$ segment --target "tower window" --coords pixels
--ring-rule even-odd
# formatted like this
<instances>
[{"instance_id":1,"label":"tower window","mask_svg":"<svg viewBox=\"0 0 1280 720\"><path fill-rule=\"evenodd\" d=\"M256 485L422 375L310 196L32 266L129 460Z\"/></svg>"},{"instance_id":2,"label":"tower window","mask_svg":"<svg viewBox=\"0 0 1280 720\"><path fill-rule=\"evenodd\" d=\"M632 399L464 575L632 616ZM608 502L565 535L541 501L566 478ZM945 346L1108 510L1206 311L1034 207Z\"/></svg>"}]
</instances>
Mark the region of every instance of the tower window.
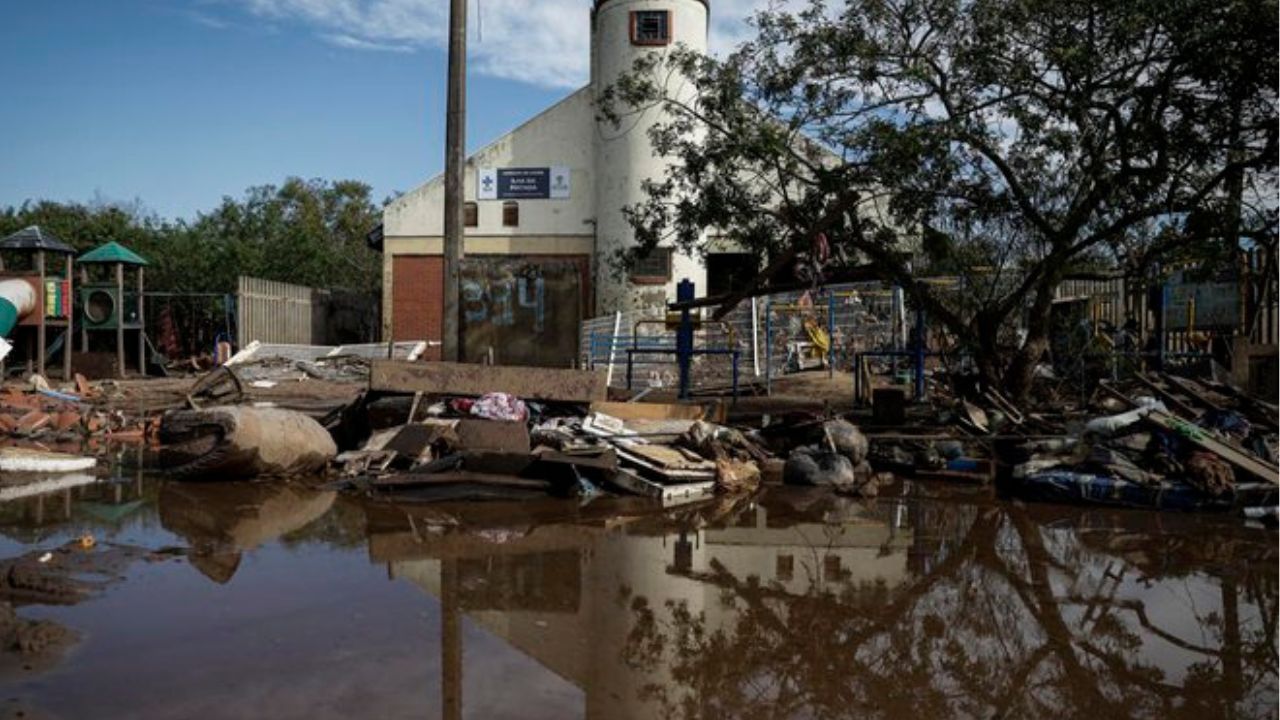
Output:
<instances>
[{"instance_id":1,"label":"tower window","mask_svg":"<svg viewBox=\"0 0 1280 720\"><path fill-rule=\"evenodd\" d=\"M645 256L636 259L631 272L631 282L641 284L666 284L671 278L672 261L671 248L656 247Z\"/></svg>"},{"instance_id":2,"label":"tower window","mask_svg":"<svg viewBox=\"0 0 1280 720\"><path fill-rule=\"evenodd\" d=\"M631 11L630 18L631 39L632 45L666 45L670 43L671 33L671 26L670 11L664 10Z\"/></svg>"},{"instance_id":3,"label":"tower window","mask_svg":"<svg viewBox=\"0 0 1280 720\"><path fill-rule=\"evenodd\" d=\"M478 227L478 206L476 202L464 202L464 227Z\"/></svg>"},{"instance_id":4,"label":"tower window","mask_svg":"<svg viewBox=\"0 0 1280 720\"><path fill-rule=\"evenodd\" d=\"M519 207L517 202L513 201L507 201L503 203L502 214L502 218L503 226L508 227L517 227L519 224Z\"/></svg>"}]
</instances>

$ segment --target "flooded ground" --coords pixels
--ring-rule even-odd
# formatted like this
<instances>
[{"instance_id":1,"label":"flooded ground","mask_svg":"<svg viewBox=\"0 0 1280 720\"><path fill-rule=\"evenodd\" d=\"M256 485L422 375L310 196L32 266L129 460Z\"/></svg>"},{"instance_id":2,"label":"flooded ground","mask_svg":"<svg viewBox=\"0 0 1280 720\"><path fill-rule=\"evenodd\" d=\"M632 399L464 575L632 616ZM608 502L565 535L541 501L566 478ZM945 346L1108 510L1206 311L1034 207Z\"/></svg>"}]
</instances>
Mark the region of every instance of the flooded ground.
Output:
<instances>
[{"instance_id":1,"label":"flooded ground","mask_svg":"<svg viewBox=\"0 0 1280 720\"><path fill-rule=\"evenodd\" d=\"M87 599L66 605L14 602L21 618L53 621L79 638L47 666L11 661L4 668L0 713L7 717L180 718L474 717L479 718L1006 718L1011 717L1274 718L1277 698L1277 533L1230 518L1020 505L991 499L987 492L907 483L876 501L858 502L779 487L752 501L721 501L660 511L649 504L613 501L384 506L291 485L175 484L129 470L111 480L9 499L0 504L0 558L32 557L92 533L95 546L63 550L54 560L115 552Z\"/></svg>"}]
</instances>

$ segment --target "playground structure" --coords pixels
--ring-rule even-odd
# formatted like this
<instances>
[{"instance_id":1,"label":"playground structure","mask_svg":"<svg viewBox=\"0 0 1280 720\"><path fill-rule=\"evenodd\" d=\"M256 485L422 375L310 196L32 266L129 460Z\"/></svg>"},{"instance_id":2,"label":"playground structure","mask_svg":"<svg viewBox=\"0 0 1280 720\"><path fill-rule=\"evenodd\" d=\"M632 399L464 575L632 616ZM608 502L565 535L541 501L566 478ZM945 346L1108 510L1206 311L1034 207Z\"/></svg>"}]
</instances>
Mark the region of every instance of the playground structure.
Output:
<instances>
[{"instance_id":1,"label":"playground structure","mask_svg":"<svg viewBox=\"0 0 1280 720\"><path fill-rule=\"evenodd\" d=\"M115 242L109 242L75 259L75 248L38 226L30 226L0 240L0 378L18 357L25 360L25 372L46 375L46 365L60 354L62 380L73 378L73 338L79 329L81 353L88 352L90 333L115 332L115 375L125 377L125 332L137 333L138 373L145 374L144 258ZM125 288L125 267L136 268L136 290ZM74 270L79 267L79 282Z\"/></svg>"},{"instance_id":2,"label":"playground structure","mask_svg":"<svg viewBox=\"0 0 1280 720\"><path fill-rule=\"evenodd\" d=\"M62 378L71 378L71 335L74 324L72 259L75 253L74 248L38 226L29 226L0 240L0 371L13 349L19 346L23 348L28 371L45 375L47 361L60 352L62 356ZM51 267L51 260L60 257L65 261L62 268Z\"/></svg>"},{"instance_id":3,"label":"playground structure","mask_svg":"<svg viewBox=\"0 0 1280 720\"><path fill-rule=\"evenodd\" d=\"M89 352L89 332L115 332L116 373L120 377L126 376L126 332L136 334L138 374L146 376L146 355L144 269L148 261L112 240L84 254L76 261L80 271L80 304L83 316L81 327L81 351ZM135 270L136 290L127 292L125 282L125 267L131 267Z\"/></svg>"}]
</instances>

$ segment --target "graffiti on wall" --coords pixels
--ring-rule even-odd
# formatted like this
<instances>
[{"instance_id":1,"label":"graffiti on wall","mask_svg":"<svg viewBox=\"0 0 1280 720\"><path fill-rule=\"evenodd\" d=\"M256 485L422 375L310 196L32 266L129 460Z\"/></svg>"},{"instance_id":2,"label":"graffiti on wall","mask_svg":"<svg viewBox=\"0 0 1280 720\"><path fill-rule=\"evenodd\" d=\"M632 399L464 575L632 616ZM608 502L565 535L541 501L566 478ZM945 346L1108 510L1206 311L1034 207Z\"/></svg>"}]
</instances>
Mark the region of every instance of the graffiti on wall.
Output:
<instances>
[{"instance_id":1,"label":"graffiti on wall","mask_svg":"<svg viewBox=\"0 0 1280 720\"><path fill-rule=\"evenodd\" d=\"M515 365L566 366L577 356L577 329L583 313L582 266L577 261L558 259L542 260L527 258L470 257L464 260L459 280L463 334L464 361L480 362L492 355L496 362Z\"/></svg>"}]
</instances>

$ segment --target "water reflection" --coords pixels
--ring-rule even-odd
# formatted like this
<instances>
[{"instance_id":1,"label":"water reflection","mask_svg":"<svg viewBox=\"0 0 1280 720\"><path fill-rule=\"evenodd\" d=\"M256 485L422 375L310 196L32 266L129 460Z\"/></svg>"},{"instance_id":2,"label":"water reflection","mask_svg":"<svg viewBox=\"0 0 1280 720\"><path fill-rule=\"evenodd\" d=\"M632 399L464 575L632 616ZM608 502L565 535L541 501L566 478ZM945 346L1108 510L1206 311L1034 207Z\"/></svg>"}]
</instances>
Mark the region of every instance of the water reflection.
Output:
<instances>
[{"instance_id":1,"label":"water reflection","mask_svg":"<svg viewBox=\"0 0 1280 720\"><path fill-rule=\"evenodd\" d=\"M35 544L70 532L95 531L107 533L119 530L137 513L144 510L154 498L154 487L145 481L141 461L141 449L125 447L107 454L100 468L94 473L85 472L51 476L38 474L12 473L0 479L0 535L22 544Z\"/></svg>"},{"instance_id":2,"label":"water reflection","mask_svg":"<svg viewBox=\"0 0 1280 720\"><path fill-rule=\"evenodd\" d=\"M269 617L309 618L271 629L271 676L251 681L288 687L325 668L298 660L325 649L316 639L344 632L355 611L379 618L395 595L434 610L412 587L440 602L429 636L415 636L407 662L419 673L439 673L439 694L414 698L446 717L483 713L484 700L466 678L483 675L496 659L476 649L476 628L580 690L582 707L538 707L539 696L517 699L533 714L598 718L841 717L1274 717L1277 688L1277 552L1275 531L1246 527L1235 518L1017 505L937 486L908 486L876 501L845 500L817 490L775 489L754 500L721 499L669 509L627 499L386 505L287 484L185 484L145 481L129 468L102 482L0 503L0 533L25 545L84 527L130 531L154 524L186 541L189 560L211 583L174 564L186 584L166 585L174 595L114 609L108 620L148 632L157 608L164 608L190 651L166 662L164 670L190 678L212 657L241 657L220 644L233 628L255 637L259 629L219 624L198 597L255 608L284 600L280 588L310 581L326 591L294 594ZM338 648L382 663L387 653L363 626ZM402 616L378 620L396 638L419 631ZM252 571L238 572L244 555L265 547L268 557ZM358 599L325 604L343 578ZM214 693L241 680L231 663ZM396 675L390 661L360 683ZM384 568L392 583L360 578L374 568ZM356 670L338 663L327 685ZM270 552L275 545L307 548L304 554ZM71 707L87 709L102 698L90 694ZM102 667L146 661L110 656ZM123 689L117 703L134 707Z\"/></svg>"},{"instance_id":3,"label":"water reflection","mask_svg":"<svg viewBox=\"0 0 1280 720\"><path fill-rule=\"evenodd\" d=\"M336 493L285 483L187 483L169 482L160 489L158 504L160 521L163 527L186 539L189 544L188 561L203 574L218 583L226 583L234 576L244 552L307 526L328 512L335 500Z\"/></svg>"},{"instance_id":4,"label":"water reflection","mask_svg":"<svg viewBox=\"0 0 1280 720\"><path fill-rule=\"evenodd\" d=\"M451 714L450 692L457 692L462 649L448 646L450 613L461 613L585 691L587 717L1103 717L1272 716L1276 694L1277 556L1273 532L1243 528L1233 519L1019 506L983 501L905 497L864 504L824 495L779 490L750 505L701 514L620 518L621 533L583 518L572 524L539 525L522 518L521 508L436 507L424 512L370 511L370 556L444 603L445 715Z\"/></svg>"}]
</instances>

